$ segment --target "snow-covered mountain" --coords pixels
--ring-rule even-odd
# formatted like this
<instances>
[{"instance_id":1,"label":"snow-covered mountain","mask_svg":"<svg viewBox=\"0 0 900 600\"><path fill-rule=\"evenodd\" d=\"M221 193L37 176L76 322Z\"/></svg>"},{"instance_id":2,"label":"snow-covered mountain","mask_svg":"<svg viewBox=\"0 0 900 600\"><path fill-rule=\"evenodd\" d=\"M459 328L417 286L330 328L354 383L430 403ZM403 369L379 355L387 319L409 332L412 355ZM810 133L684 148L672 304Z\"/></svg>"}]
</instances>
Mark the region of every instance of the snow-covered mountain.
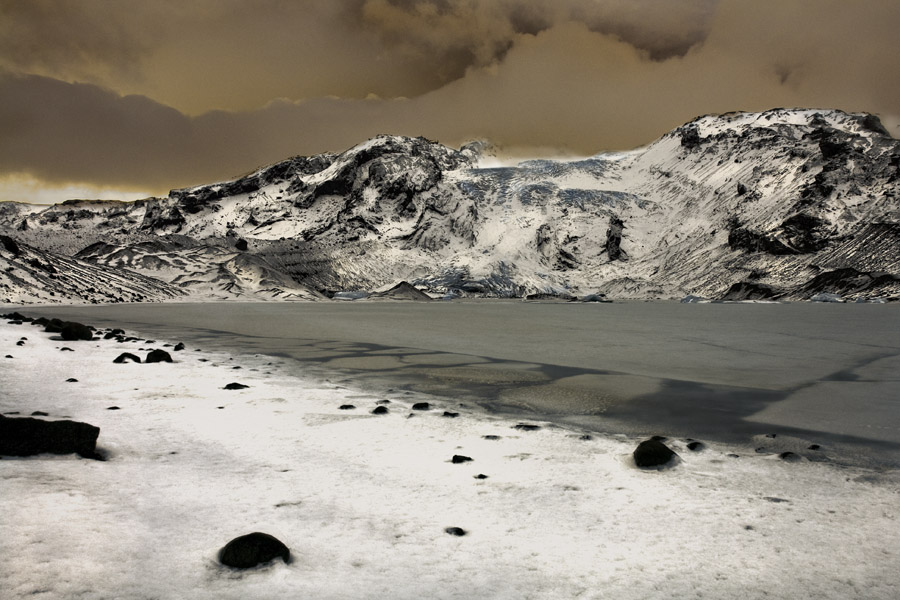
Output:
<instances>
[{"instance_id":1,"label":"snow-covered mountain","mask_svg":"<svg viewBox=\"0 0 900 600\"><path fill-rule=\"evenodd\" d=\"M406 281L434 295L523 296L537 293L580 296L599 292L613 298L676 298L690 294L707 297L804 299L823 291L850 297L900 296L900 143L889 135L875 116L830 110L775 109L761 113L736 113L698 118L640 149L573 160L531 160L501 167L485 143L474 143L457 150L420 138L380 136L341 153L288 159L232 181L178 190L166 196L129 203L74 201L48 207L0 203L0 231L12 241L36 251L121 273L126 280L159 282L159 292L142 294L149 299L166 299L174 288L189 298L316 299L340 290L378 290ZM0 276L0 301L48 300L4 272ZM0 259L17 266L21 261L0 246Z\"/></svg>"}]
</instances>

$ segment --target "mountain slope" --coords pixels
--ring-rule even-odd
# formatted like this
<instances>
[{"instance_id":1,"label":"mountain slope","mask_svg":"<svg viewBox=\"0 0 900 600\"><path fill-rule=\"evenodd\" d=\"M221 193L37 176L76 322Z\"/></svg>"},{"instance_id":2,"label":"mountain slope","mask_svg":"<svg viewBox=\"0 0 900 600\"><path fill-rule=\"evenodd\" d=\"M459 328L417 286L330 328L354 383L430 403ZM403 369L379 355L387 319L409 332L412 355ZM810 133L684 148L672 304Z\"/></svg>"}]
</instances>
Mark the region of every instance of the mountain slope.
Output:
<instances>
[{"instance_id":1,"label":"mountain slope","mask_svg":"<svg viewBox=\"0 0 900 600\"><path fill-rule=\"evenodd\" d=\"M289 159L229 182L172 191L169 196L130 203L66 203L40 210L19 206L0 207L0 231L36 247L113 267L123 266L180 287L198 297L313 298L316 291L372 290L405 281L434 294L513 296L541 293L646 298L694 295L721 297L737 286L762 296L798 299L839 288L849 298L900 295L900 143L889 136L875 116L827 110L776 109L772 111L701 117L669 133L643 149L567 161L531 160L512 166L487 167L481 142L455 150L421 138L380 136L341 153Z\"/></svg>"}]
</instances>

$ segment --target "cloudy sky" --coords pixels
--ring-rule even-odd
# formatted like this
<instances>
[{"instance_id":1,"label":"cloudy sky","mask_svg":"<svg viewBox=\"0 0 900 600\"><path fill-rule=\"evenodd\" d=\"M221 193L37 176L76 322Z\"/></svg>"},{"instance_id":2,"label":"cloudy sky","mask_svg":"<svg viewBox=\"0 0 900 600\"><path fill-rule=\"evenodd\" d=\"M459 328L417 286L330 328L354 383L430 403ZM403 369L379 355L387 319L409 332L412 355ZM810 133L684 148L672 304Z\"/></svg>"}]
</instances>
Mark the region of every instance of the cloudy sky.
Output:
<instances>
[{"instance_id":1,"label":"cloudy sky","mask_svg":"<svg viewBox=\"0 0 900 600\"><path fill-rule=\"evenodd\" d=\"M790 106L830 107L877 113L894 136L900 138L900 1L891 0L0 0L0 200L56 201L72 197L133 197L164 194L172 188L226 179L292 155L343 150L378 133L421 135L455 146L472 139L489 139L512 155L586 154L637 147L700 114Z\"/></svg>"}]
</instances>

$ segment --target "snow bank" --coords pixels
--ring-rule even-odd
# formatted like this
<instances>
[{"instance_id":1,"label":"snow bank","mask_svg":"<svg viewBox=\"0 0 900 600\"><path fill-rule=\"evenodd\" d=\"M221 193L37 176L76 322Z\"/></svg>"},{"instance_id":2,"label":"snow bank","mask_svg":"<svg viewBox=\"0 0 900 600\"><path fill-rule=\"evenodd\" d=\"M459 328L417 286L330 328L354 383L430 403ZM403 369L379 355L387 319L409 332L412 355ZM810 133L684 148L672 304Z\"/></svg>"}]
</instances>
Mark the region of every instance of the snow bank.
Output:
<instances>
[{"instance_id":1,"label":"snow bank","mask_svg":"<svg viewBox=\"0 0 900 600\"><path fill-rule=\"evenodd\" d=\"M516 423L421 395L399 392L383 396L303 377L295 363L259 356L234 356L191 348L173 353L173 364L112 364L123 350L143 356L164 342L63 342L31 326L0 326L0 412L27 415L36 410L97 425L106 462L50 455L0 461L0 556L0 586L4 598L460 598L870 598L900 598L898 473L874 473L708 445L701 453L688 450L685 439L666 442L683 458L673 469L644 471L635 467L630 454L640 439L592 437L544 423L535 432L515 428ZM257 530L286 542L293 559L244 572L218 565L217 552L231 538ZM431 411L411 411L415 402L430 402ZM450 461L456 453L474 459L459 465ZM244 390L224 390L230 381L250 386ZM388 415L370 414L387 399ZM448 535L448 527L461 527L467 535Z\"/></svg>"}]
</instances>

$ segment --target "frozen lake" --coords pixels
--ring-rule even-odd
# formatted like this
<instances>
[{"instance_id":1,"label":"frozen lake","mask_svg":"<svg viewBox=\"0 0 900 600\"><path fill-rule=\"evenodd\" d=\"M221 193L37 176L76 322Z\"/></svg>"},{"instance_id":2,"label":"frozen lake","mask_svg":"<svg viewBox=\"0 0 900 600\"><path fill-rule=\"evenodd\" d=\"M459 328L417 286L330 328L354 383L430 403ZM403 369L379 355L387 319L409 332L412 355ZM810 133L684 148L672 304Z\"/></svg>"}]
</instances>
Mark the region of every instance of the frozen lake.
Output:
<instances>
[{"instance_id":1,"label":"frozen lake","mask_svg":"<svg viewBox=\"0 0 900 600\"><path fill-rule=\"evenodd\" d=\"M372 389L404 389L447 396L491 410L574 424L594 431L638 435L661 434L777 448L782 439L827 444L837 459L855 463L900 465L900 307L892 305L619 303L599 304L480 301L442 303L380 302L163 304L28 308L23 313L53 315L97 325L118 326L165 339L179 339L192 346L289 357L298 360L298 369L346 384Z\"/></svg>"}]
</instances>

